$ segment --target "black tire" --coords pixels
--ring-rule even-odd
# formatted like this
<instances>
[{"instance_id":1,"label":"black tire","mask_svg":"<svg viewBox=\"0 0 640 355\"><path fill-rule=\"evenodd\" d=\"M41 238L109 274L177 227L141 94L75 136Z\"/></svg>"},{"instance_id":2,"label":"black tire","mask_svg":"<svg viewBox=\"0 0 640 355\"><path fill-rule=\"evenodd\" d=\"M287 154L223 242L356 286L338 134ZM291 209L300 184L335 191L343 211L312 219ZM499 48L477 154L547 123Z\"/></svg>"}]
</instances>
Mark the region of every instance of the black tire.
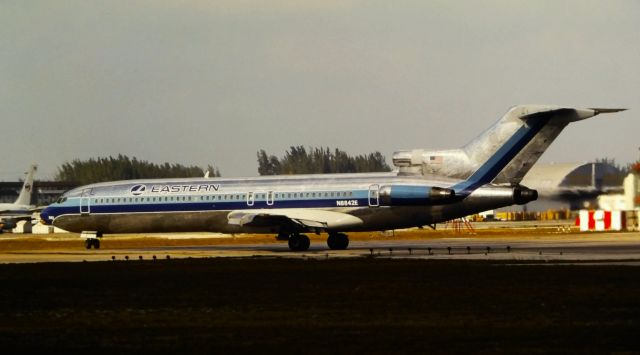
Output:
<instances>
[{"instance_id":1,"label":"black tire","mask_svg":"<svg viewBox=\"0 0 640 355\"><path fill-rule=\"evenodd\" d=\"M300 235L294 234L289 237L288 244L290 250L295 251L304 251L308 249L310 245L310 241L308 237L305 235Z\"/></svg>"},{"instance_id":2,"label":"black tire","mask_svg":"<svg viewBox=\"0 0 640 355\"><path fill-rule=\"evenodd\" d=\"M334 234L330 234L327 240L327 244L330 249L335 250L343 250L347 249L349 244L349 240L347 235L342 233L338 233Z\"/></svg>"},{"instance_id":3,"label":"black tire","mask_svg":"<svg viewBox=\"0 0 640 355\"><path fill-rule=\"evenodd\" d=\"M285 241L283 240L288 240L291 234L291 233L284 231L280 231L276 237L276 240Z\"/></svg>"},{"instance_id":4,"label":"black tire","mask_svg":"<svg viewBox=\"0 0 640 355\"><path fill-rule=\"evenodd\" d=\"M92 240L93 239L85 239L85 248L89 250L90 248L91 250L92 244L93 246Z\"/></svg>"},{"instance_id":5,"label":"black tire","mask_svg":"<svg viewBox=\"0 0 640 355\"><path fill-rule=\"evenodd\" d=\"M310 239L305 235L300 235L300 236L302 240L302 246L301 244L302 249L300 250L304 251L308 250L310 246Z\"/></svg>"},{"instance_id":6,"label":"black tire","mask_svg":"<svg viewBox=\"0 0 640 355\"><path fill-rule=\"evenodd\" d=\"M100 249L100 240L98 239L94 239L94 240L93 244L95 249Z\"/></svg>"}]
</instances>

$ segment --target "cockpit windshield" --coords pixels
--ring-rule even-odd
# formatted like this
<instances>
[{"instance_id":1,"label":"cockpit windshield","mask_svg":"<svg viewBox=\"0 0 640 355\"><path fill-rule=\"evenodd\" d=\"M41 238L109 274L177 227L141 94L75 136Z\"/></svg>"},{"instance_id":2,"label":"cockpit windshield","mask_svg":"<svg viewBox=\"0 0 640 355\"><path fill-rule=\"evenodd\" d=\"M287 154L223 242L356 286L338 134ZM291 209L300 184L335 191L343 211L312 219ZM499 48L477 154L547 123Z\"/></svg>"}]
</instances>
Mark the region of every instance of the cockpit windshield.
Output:
<instances>
[{"instance_id":1,"label":"cockpit windshield","mask_svg":"<svg viewBox=\"0 0 640 355\"><path fill-rule=\"evenodd\" d=\"M57 203L61 203L65 202L68 198L79 197L81 196L83 190L79 189L75 189L68 191L61 195L56 202Z\"/></svg>"}]
</instances>

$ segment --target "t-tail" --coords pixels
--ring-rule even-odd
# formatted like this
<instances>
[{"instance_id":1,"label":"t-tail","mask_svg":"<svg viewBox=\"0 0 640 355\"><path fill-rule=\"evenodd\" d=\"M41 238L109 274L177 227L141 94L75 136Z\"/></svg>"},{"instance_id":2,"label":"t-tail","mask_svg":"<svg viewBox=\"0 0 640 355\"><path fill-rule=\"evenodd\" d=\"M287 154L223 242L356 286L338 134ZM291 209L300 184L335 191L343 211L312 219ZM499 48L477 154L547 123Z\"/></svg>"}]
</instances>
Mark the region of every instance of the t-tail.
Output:
<instances>
[{"instance_id":1,"label":"t-tail","mask_svg":"<svg viewBox=\"0 0 640 355\"><path fill-rule=\"evenodd\" d=\"M453 187L457 195L465 196L481 186L489 183L517 185L549 146L569 123L592 117L602 113L620 112L626 109L614 109L592 108L583 109L567 107L540 105L520 105L512 108L496 123L461 149L432 151L418 150L396 152L392 160L399 169L401 174L432 174L462 179L466 180Z\"/></svg>"},{"instance_id":2,"label":"t-tail","mask_svg":"<svg viewBox=\"0 0 640 355\"><path fill-rule=\"evenodd\" d=\"M30 168L26 175L22 188L16 201L15 200L15 205L26 206L31 205L31 199L33 187L33 181L35 172L37 169L37 165L33 164Z\"/></svg>"}]
</instances>

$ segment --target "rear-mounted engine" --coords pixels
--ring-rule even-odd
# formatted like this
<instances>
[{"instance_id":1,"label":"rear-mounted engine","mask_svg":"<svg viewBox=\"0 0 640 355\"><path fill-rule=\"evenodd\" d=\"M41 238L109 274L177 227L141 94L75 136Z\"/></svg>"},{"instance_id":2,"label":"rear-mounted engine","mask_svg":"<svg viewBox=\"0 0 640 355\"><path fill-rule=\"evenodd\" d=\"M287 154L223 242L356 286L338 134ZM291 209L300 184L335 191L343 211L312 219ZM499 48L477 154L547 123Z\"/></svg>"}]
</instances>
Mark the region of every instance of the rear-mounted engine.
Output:
<instances>
[{"instance_id":1,"label":"rear-mounted engine","mask_svg":"<svg viewBox=\"0 0 640 355\"><path fill-rule=\"evenodd\" d=\"M423 205L433 205L444 204L454 202L455 198L455 192L451 189L436 187L413 185L389 185L380 187L380 204L384 206Z\"/></svg>"}]
</instances>

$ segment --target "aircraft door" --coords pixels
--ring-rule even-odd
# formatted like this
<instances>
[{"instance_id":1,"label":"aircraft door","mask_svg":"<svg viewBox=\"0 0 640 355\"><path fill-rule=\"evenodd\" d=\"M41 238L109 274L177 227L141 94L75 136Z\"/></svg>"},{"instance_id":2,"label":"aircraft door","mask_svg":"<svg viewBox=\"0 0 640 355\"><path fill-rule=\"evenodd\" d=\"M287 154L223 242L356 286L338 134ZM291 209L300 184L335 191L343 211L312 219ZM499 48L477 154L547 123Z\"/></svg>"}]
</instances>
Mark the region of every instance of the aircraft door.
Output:
<instances>
[{"instance_id":1,"label":"aircraft door","mask_svg":"<svg viewBox=\"0 0 640 355\"><path fill-rule=\"evenodd\" d=\"M368 198L369 206L375 207L379 206L379 185L377 184L371 184L369 188L369 193Z\"/></svg>"},{"instance_id":2,"label":"aircraft door","mask_svg":"<svg viewBox=\"0 0 640 355\"><path fill-rule=\"evenodd\" d=\"M274 203L274 193L273 191L269 191L267 194L267 196L266 201L267 205L272 206Z\"/></svg>"},{"instance_id":3,"label":"aircraft door","mask_svg":"<svg viewBox=\"0 0 640 355\"><path fill-rule=\"evenodd\" d=\"M247 197L247 205L249 206L253 206L255 202L255 194L252 192L248 192Z\"/></svg>"},{"instance_id":4,"label":"aircraft door","mask_svg":"<svg viewBox=\"0 0 640 355\"><path fill-rule=\"evenodd\" d=\"M82 215L86 215L90 214L90 201L91 189L86 189L81 192L79 207L81 216Z\"/></svg>"}]
</instances>

